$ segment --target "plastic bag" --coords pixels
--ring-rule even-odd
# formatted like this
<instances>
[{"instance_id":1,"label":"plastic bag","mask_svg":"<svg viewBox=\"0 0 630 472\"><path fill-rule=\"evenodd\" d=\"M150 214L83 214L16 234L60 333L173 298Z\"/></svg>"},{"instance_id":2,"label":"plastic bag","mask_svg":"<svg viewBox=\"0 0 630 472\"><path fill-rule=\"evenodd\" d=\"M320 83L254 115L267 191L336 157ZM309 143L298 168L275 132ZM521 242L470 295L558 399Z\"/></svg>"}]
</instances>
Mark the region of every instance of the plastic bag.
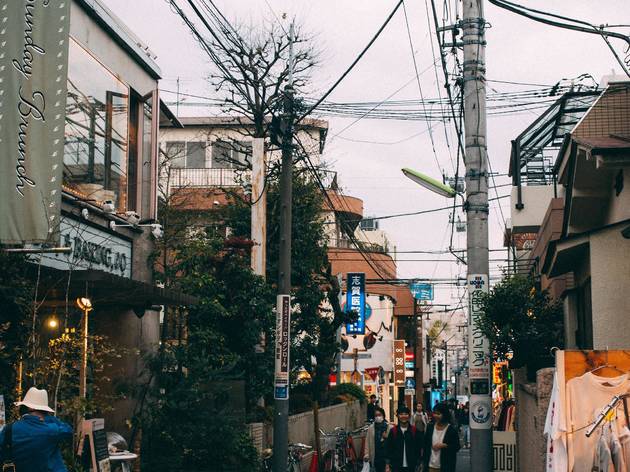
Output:
<instances>
[{"instance_id":1,"label":"plastic bag","mask_svg":"<svg viewBox=\"0 0 630 472\"><path fill-rule=\"evenodd\" d=\"M363 464L363 468L362 466L361 472L370 472L370 465L369 461L364 461Z\"/></svg>"}]
</instances>

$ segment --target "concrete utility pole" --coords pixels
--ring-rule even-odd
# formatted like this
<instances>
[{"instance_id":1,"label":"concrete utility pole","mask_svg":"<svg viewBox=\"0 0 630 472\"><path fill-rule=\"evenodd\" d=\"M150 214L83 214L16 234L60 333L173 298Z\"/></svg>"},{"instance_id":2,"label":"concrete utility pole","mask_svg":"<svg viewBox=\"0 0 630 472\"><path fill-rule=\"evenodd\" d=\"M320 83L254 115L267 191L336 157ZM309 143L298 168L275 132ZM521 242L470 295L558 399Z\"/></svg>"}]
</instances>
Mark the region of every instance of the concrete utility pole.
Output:
<instances>
[{"instance_id":1,"label":"concrete utility pole","mask_svg":"<svg viewBox=\"0 0 630 472\"><path fill-rule=\"evenodd\" d=\"M462 25L464 54L463 75L466 185L467 241L467 255L469 306L469 368L470 390L471 469L477 472L489 472L493 471L491 385L491 355L488 341L477 328L477 320L480 316L479 295L488 291L489 275L488 244L488 185L486 131L485 48L485 20L483 16L483 0L464 0Z\"/></svg>"},{"instance_id":2,"label":"concrete utility pole","mask_svg":"<svg viewBox=\"0 0 630 472\"><path fill-rule=\"evenodd\" d=\"M282 167L280 179L280 188L281 208L279 232L280 236L279 267L279 276L276 321L276 350L274 397L273 472L283 472L287 471L288 447L288 432L290 355L291 273L292 214L292 158L294 112L293 107L293 52L294 26L291 22L290 31L289 62L289 71L288 84L285 88L284 109L282 128Z\"/></svg>"}]
</instances>

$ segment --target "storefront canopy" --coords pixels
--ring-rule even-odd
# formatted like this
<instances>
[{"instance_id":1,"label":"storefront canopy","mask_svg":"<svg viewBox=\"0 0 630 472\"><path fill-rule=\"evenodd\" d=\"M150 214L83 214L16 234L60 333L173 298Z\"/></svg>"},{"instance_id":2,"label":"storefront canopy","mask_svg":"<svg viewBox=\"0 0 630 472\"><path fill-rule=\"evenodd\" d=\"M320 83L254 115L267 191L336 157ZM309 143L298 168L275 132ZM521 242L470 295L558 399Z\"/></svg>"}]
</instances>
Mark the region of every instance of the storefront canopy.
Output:
<instances>
[{"instance_id":1,"label":"storefront canopy","mask_svg":"<svg viewBox=\"0 0 630 472\"><path fill-rule=\"evenodd\" d=\"M156 305L183 306L197 305L198 301L196 297L188 295L176 289L159 287L151 284L123 277L97 270L75 270L70 273L66 270L58 270L45 267L41 267L41 289L46 290L48 301L66 300L66 290L70 301L87 295L95 306L125 305L140 308Z\"/></svg>"}]
</instances>

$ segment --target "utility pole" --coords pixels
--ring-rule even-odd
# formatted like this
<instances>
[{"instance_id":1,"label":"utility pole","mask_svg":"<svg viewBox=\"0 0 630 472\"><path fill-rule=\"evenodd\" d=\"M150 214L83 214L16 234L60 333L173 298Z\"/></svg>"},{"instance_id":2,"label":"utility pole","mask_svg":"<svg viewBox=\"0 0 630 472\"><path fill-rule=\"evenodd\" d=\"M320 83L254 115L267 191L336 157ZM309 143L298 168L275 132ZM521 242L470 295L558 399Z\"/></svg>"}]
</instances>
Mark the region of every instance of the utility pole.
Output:
<instances>
[{"instance_id":1,"label":"utility pole","mask_svg":"<svg viewBox=\"0 0 630 472\"><path fill-rule=\"evenodd\" d=\"M464 58L463 69L464 117L466 182L467 244L467 282L469 298L469 368L470 390L471 470L478 472L489 472L493 471L491 385L491 355L488 341L477 328L477 320L480 315L479 299L481 294L488 291L489 275L488 244L488 184L486 131L485 48L485 20L483 14L483 0L464 0L462 22Z\"/></svg>"},{"instance_id":2,"label":"utility pole","mask_svg":"<svg viewBox=\"0 0 630 472\"><path fill-rule=\"evenodd\" d=\"M293 52L294 26L292 22L290 28L289 59L289 71L288 84L285 88L284 105L282 124L282 164L280 180L280 187L281 209L279 227L280 240L279 261L279 275L276 320L275 378L274 393L273 472L283 472L287 471L288 447L288 432L290 355L291 273L292 219L292 157L294 112L293 107Z\"/></svg>"}]
</instances>

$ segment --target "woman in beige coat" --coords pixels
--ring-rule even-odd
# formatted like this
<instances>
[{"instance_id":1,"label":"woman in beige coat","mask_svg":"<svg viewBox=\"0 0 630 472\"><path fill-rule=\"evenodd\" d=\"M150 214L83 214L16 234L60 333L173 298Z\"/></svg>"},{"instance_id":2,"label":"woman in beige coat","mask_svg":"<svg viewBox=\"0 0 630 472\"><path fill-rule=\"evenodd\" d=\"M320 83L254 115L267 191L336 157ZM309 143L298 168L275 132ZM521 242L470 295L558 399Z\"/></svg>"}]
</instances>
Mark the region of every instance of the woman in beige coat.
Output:
<instances>
[{"instance_id":1,"label":"woman in beige coat","mask_svg":"<svg viewBox=\"0 0 630 472\"><path fill-rule=\"evenodd\" d=\"M384 472L385 468L385 440L389 432L391 427L385 419L385 411L381 408L376 406L374 421L368 428L367 432L365 448L364 461L369 461L372 469L376 472Z\"/></svg>"}]
</instances>

